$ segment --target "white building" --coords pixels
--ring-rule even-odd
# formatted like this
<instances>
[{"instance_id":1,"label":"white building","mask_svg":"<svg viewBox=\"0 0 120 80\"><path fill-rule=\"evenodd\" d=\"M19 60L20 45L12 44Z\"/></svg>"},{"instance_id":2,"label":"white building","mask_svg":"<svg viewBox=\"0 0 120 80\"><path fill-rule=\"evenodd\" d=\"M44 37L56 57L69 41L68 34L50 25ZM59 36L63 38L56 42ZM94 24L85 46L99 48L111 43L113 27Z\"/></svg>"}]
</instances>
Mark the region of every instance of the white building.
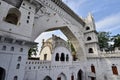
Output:
<instances>
[{"instance_id":1,"label":"white building","mask_svg":"<svg viewBox=\"0 0 120 80\"><path fill-rule=\"evenodd\" d=\"M78 16L68 7L60 0L0 0L0 80L120 80L120 50L118 49L117 48L115 52L106 54L104 51L102 52L99 50L98 41L96 34L96 31L94 21L92 16L90 13L86 19L82 19ZM43 41L43 43L40 56L40 60L29 60L28 57L28 50L33 46L38 44L33 41L41 34L41 33L46 31L57 30L57 29L61 30L67 37L75 49L75 54L72 53L70 46L67 42L60 38L54 35L49 39L47 41Z\"/></svg>"}]
</instances>

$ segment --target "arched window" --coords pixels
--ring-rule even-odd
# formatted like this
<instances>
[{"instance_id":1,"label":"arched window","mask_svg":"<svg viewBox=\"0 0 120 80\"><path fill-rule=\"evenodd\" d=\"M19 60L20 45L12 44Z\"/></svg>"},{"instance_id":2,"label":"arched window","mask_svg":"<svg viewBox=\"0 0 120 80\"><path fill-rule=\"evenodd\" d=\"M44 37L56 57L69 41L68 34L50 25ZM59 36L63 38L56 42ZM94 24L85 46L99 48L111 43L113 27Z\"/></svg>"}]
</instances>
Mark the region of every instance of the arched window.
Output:
<instances>
[{"instance_id":1,"label":"arched window","mask_svg":"<svg viewBox=\"0 0 120 80\"><path fill-rule=\"evenodd\" d=\"M91 48L89 48L88 52L91 53L93 53L93 49Z\"/></svg>"},{"instance_id":2,"label":"arched window","mask_svg":"<svg viewBox=\"0 0 120 80\"><path fill-rule=\"evenodd\" d=\"M91 39L91 37L87 37L87 41L90 41Z\"/></svg>"},{"instance_id":3,"label":"arched window","mask_svg":"<svg viewBox=\"0 0 120 80\"><path fill-rule=\"evenodd\" d=\"M5 73L6 75L5 69L4 69L0 67L0 80L5 80Z\"/></svg>"},{"instance_id":4,"label":"arched window","mask_svg":"<svg viewBox=\"0 0 120 80\"><path fill-rule=\"evenodd\" d=\"M61 77L58 77L57 80L61 80Z\"/></svg>"},{"instance_id":5,"label":"arched window","mask_svg":"<svg viewBox=\"0 0 120 80\"><path fill-rule=\"evenodd\" d=\"M60 57L61 61L65 61L65 57L64 53L61 53L61 59Z\"/></svg>"},{"instance_id":6,"label":"arched window","mask_svg":"<svg viewBox=\"0 0 120 80\"><path fill-rule=\"evenodd\" d=\"M6 46L4 46L3 45L2 50L6 50Z\"/></svg>"},{"instance_id":7,"label":"arched window","mask_svg":"<svg viewBox=\"0 0 120 80\"><path fill-rule=\"evenodd\" d=\"M11 47L11 51L14 51L14 47Z\"/></svg>"},{"instance_id":8,"label":"arched window","mask_svg":"<svg viewBox=\"0 0 120 80\"><path fill-rule=\"evenodd\" d=\"M118 71L116 66L114 64L112 67L112 71L114 75L118 75Z\"/></svg>"},{"instance_id":9,"label":"arched window","mask_svg":"<svg viewBox=\"0 0 120 80\"><path fill-rule=\"evenodd\" d=\"M16 67L16 69L19 69L20 68L20 64L17 64Z\"/></svg>"},{"instance_id":10,"label":"arched window","mask_svg":"<svg viewBox=\"0 0 120 80\"><path fill-rule=\"evenodd\" d=\"M55 61L59 61L59 53L56 53L55 60Z\"/></svg>"},{"instance_id":11,"label":"arched window","mask_svg":"<svg viewBox=\"0 0 120 80\"><path fill-rule=\"evenodd\" d=\"M74 80L74 75L72 73L71 80Z\"/></svg>"},{"instance_id":12,"label":"arched window","mask_svg":"<svg viewBox=\"0 0 120 80\"><path fill-rule=\"evenodd\" d=\"M47 54L44 54L44 60L47 60Z\"/></svg>"},{"instance_id":13,"label":"arched window","mask_svg":"<svg viewBox=\"0 0 120 80\"><path fill-rule=\"evenodd\" d=\"M77 80L84 80L82 79L83 75L83 71L81 70L80 69L77 75Z\"/></svg>"},{"instance_id":14,"label":"arched window","mask_svg":"<svg viewBox=\"0 0 120 80\"><path fill-rule=\"evenodd\" d=\"M66 61L69 61L69 57L67 53L66 57Z\"/></svg>"},{"instance_id":15,"label":"arched window","mask_svg":"<svg viewBox=\"0 0 120 80\"><path fill-rule=\"evenodd\" d=\"M96 72L95 69L94 65L91 65L91 72L95 73Z\"/></svg>"},{"instance_id":16,"label":"arched window","mask_svg":"<svg viewBox=\"0 0 120 80\"><path fill-rule=\"evenodd\" d=\"M14 80L18 80L18 77L16 76L14 76Z\"/></svg>"},{"instance_id":17,"label":"arched window","mask_svg":"<svg viewBox=\"0 0 120 80\"><path fill-rule=\"evenodd\" d=\"M18 58L18 61L21 61L22 57L20 55Z\"/></svg>"},{"instance_id":18,"label":"arched window","mask_svg":"<svg viewBox=\"0 0 120 80\"><path fill-rule=\"evenodd\" d=\"M20 18L21 14L21 12L16 8L10 8L7 15L5 19L6 22L17 25L18 22Z\"/></svg>"},{"instance_id":19,"label":"arched window","mask_svg":"<svg viewBox=\"0 0 120 80\"><path fill-rule=\"evenodd\" d=\"M23 52L23 48L20 48L20 52Z\"/></svg>"},{"instance_id":20,"label":"arched window","mask_svg":"<svg viewBox=\"0 0 120 80\"><path fill-rule=\"evenodd\" d=\"M90 26L89 28L87 25L86 30L90 30Z\"/></svg>"}]
</instances>

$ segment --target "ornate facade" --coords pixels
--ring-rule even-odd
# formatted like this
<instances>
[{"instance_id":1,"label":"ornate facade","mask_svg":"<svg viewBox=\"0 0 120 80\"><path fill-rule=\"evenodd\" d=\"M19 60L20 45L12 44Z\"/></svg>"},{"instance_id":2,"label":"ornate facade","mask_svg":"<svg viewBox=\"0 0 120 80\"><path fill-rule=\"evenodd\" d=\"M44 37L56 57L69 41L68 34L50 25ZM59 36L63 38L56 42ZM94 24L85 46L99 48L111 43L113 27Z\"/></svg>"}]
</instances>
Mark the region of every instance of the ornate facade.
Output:
<instances>
[{"instance_id":1,"label":"ornate facade","mask_svg":"<svg viewBox=\"0 0 120 80\"><path fill-rule=\"evenodd\" d=\"M120 78L119 74L120 72L120 50L118 49L117 49L113 52L108 53L102 52L99 50L98 41L96 34L95 22L91 14L90 14L84 19L81 18L77 15L65 4L60 0L1 0L0 3L0 80L119 80ZM33 41L43 32L54 30L58 30L57 29L61 30L67 37L71 43L74 47L75 51L75 54L73 54L69 44L67 42L60 38L54 35L49 39L47 41L43 41L42 49L41 50L40 55L40 59L38 60L29 60L28 57L28 50L33 46L38 44Z\"/></svg>"}]
</instances>

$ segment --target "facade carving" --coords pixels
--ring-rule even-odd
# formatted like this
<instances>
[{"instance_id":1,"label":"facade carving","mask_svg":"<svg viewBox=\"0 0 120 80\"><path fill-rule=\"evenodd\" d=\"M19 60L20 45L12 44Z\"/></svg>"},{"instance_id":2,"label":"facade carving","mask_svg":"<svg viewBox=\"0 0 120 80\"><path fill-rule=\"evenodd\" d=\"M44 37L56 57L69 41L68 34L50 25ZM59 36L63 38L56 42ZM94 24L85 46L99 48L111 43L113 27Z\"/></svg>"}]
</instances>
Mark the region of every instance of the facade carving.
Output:
<instances>
[{"instance_id":1,"label":"facade carving","mask_svg":"<svg viewBox=\"0 0 120 80\"><path fill-rule=\"evenodd\" d=\"M107 54L104 50L101 52L98 45L98 39L96 35L96 32L95 23L92 15L90 14L84 19L81 18L74 13L66 4L61 1L63 0L1 0L0 3L0 80L120 80L120 49L118 48L113 52L107 52ZM28 50L33 46L38 44L33 41L43 32L54 30L58 30L57 29L61 30L66 36L74 47L74 52L72 51L71 46L70 44L59 37L58 37L54 35L49 39L46 41L43 40L41 52L40 50L40 58L38 59L28 59Z\"/></svg>"}]
</instances>

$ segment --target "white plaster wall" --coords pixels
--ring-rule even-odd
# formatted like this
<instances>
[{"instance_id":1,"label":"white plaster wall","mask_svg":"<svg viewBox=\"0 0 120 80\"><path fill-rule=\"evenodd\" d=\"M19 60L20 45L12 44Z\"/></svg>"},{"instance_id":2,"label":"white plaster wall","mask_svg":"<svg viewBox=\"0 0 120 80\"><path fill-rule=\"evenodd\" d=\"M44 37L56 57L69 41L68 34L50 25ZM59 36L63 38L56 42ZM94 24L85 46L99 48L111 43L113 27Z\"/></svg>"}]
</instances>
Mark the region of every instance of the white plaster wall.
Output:
<instances>
[{"instance_id":1,"label":"white plaster wall","mask_svg":"<svg viewBox=\"0 0 120 80\"><path fill-rule=\"evenodd\" d=\"M21 16L19 21L17 25L11 24L4 21L5 17L6 17L8 12L10 8L14 8L15 7L8 4L3 1L1 1L0 10L0 35L9 36L13 37L14 39L14 37L19 39L30 40L33 26L34 17L35 11L35 7L27 2L25 1L22 2L26 5L22 5L19 10L21 12ZM30 16L30 19L27 19L28 16ZM29 23L27 23L27 20L29 20ZM30 12L30 15L27 13ZM31 7L31 9L28 8ZM12 34L9 34L10 33Z\"/></svg>"},{"instance_id":2,"label":"white plaster wall","mask_svg":"<svg viewBox=\"0 0 120 80\"><path fill-rule=\"evenodd\" d=\"M19 80L23 80L25 69L24 71L25 67L25 64L27 56L26 52L28 51L28 47L14 44L5 43L1 42L3 43L0 43L0 67L4 68L6 72L6 80L13 80L14 76L18 76L18 78ZM20 66L20 69L16 69L16 66L19 62ZM4 46L6 46L6 50L2 50L3 45ZM14 47L14 51L10 51L11 46L12 47ZM18 57L21 56L21 61L18 61ZM23 48L23 52L20 52L20 48Z\"/></svg>"}]
</instances>

